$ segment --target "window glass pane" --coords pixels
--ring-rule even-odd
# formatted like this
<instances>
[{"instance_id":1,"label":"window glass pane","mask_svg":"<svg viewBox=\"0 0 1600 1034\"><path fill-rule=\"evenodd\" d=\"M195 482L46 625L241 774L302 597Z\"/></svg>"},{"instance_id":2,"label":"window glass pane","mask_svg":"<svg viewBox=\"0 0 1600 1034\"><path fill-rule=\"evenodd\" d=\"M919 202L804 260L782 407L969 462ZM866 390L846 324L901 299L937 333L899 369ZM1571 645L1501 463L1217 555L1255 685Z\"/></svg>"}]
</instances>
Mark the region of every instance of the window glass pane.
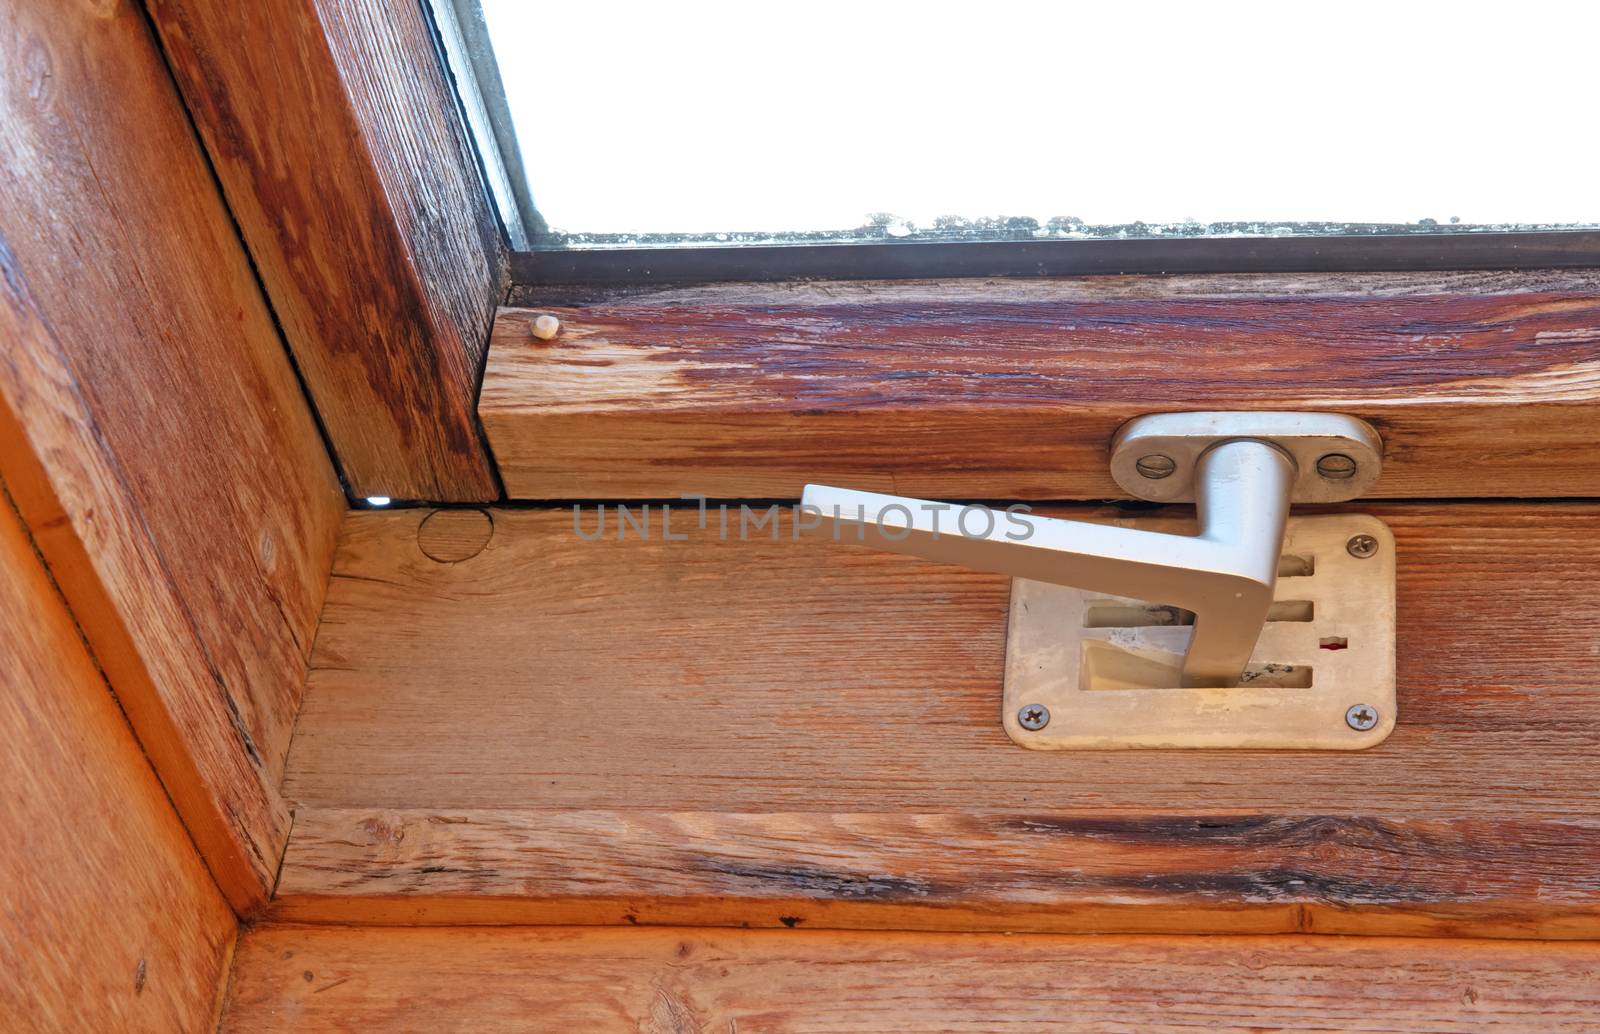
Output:
<instances>
[{"instance_id":1,"label":"window glass pane","mask_svg":"<svg viewBox=\"0 0 1600 1034\"><path fill-rule=\"evenodd\" d=\"M1594 74L1600 4L1528 1L1509 6L1452 2L1249 3L838 2L772 3L481 0L533 199L552 233L545 244L602 245L828 239L923 239L954 233L988 238L1451 231L1600 225Z\"/></svg>"}]
</instances>

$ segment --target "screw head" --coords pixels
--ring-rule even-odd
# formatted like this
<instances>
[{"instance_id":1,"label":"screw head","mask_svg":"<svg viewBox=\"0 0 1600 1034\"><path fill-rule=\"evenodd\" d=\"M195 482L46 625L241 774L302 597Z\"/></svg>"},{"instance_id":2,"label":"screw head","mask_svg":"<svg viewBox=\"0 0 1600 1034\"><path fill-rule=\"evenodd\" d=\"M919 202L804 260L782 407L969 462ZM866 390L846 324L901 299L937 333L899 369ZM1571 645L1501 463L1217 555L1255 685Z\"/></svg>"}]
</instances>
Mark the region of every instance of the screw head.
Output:
<instances>
[{"instance_id":1,"label":"screw head","mask_svg":"<svg viewBox=\"0 0 1600 1034\"><path fill-rule=\"evenodd\" d=\"M1374 536L1362 534L1351 537L1347 542L1346 547L1347 551L1351 556L1361 559L1371 558L1378 552L1378 541Z\"/></svg>"},{"instance_id":2,"label":"screw head","mask_svg":"<svg viewBox=\"0 0 1600 1034\"><path fill-rule=\"evenodd\" d=\"M1138 473L1146 479L1157 480L1165 478L1173 474L1176 469L1176 463L1172 458L1161 454L1151 454L1137 459L1135 466Z\"/></svg>"},{"instance_id":3,"label":"screw head","mask_svg":"<svg viewBox=\"0 0 1600 1034\"><path fill-rule=\"evenodd\" d=\"M1366 731L1372 729L1378 724L1379 716L1376 709L1366 704L1356 704L1348 708L1345 714L1345 721L1350 728L1357 731Z\"/></svg>"},{"instance_id":4,"label":"screw head","mask_svg":"<svg viewBox=\"0 0 1600 1034\"><path fill-rule=\"evenodd\" d=\"M1023 728L1034 731L1040 730L1047 726L1050 720L1050 712L1046 706L1034 704L1022 707L1018 712L1018 722Z\"/></svg>"},{"instance_id":5,"label":"screw head","mask_svg":"<svg viewBox=\"0 0 1600 1034\"><path fill-rule=\"evenodd\" d=\"M1346 480L1351 478L1357 473L1357 463L1349 455L1334 453L1321 456L1317 462L1316 468L1319 475L1328 480Z\"/></svg>"}]
</instances>

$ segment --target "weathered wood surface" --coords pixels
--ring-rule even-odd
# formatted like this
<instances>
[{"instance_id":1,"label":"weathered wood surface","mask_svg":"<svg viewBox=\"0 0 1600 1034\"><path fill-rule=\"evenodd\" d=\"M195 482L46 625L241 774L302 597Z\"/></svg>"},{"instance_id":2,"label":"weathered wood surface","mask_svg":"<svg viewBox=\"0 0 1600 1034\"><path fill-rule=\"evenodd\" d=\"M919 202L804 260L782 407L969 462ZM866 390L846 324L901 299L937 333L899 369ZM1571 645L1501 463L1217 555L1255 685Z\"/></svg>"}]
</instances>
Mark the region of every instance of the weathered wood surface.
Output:
<instances>
[{"instance_id":1,"label":"weathered wood surface","mask_svg":"<svg viewBox=\"0 0 1600 1034\"><path fill-rule=\"evenodd\" d=\"M269 3L215 3L192 0L152 0L148 5L178 79L354 495L437 500L489 500L499 495L493 468L480 439L473 408L494 306L500 297L504 255L498 231L420 3L385 0L291 0Z\"/></svg>"},{"instance_id":2,"label":"weathered wood surface","mask_svg":"<svg viewBox=\"0 0 1600 1034\"><path fill-rule=\"evenodd\" d=\"M1588 1031L1600 1009L1600 946L1590 943L1558 945L1327 937L1058 937L1031 935L830 934L801 931L588 930L562 929L396 930L266 926L244 935L221 1029L224 1033L468 1030L485 1034L531 1031L747 1032L1124 1031L1140 1034L1275 1030L1393 1032Z\"/></svg>"},{"instance_id":3,"label":"weathered wood surface","mask_svg":"<svg viewBox=\"0 0 1600 1034\"><path fill-rule=\"evenodd\" d=\"M417 542L427 511L352 514L346 524L284 788L300 814L285 869L279 914L407 922L492 921L491 896L507 921L770 922L786 914L819 923L1188 930L1190 909L1210 928L1493 932L1498 935L1574 936L1593 931L1600 894L1594 754L1600 747L1600 606L1588 588L1600 561L1600 505L1507 503L1361 506L1387 520L1397 536L1400 725L1386 743L1365 752L1031 752L1012 745L999 724L1008 581L999 577L811 539L738 538L737 512L724 542L714 509L700 532L692 509L675 511L670 542L654 512L652 537L582 541L569 511L493 510L489 543L466 560L433 561ZM1029 920L1029 901L1055 911ZM887 894L863 894L883 875Z\"/></svg>"},{"instance_id":4,"label":"weathered wood surface","mask_svg":"<svg viewBox=\"0 0 1600 1034\"><path fill-rule=\"evenodd\" d=\"M1392 497L1600 495L1600 455L1590 446L1600 429L1600 274L1581 271L1527 273L1120 277L1067 280L743 285L605 293L567 304L500 310L479 408L509 495L520 498L661 498L692 491L714 497L797 497L807 481L934 498L1117 498L1107 467L1108 441L1121 422L1144 413L1191 409L1306 409L1350 412L1374 423L1387 441L1386 469L1374 495ZM560 317L564 330L551 342L531 336L529 322L545 311Z\"/></svg>"},{"instance_id":5,"label":"weathered wood surface","mask_svg":"<svg viewBox=\"0 0 1600 1034\"><path fill-rule=\"evenodd\" d=\"M1559 938L1600 936L1600 820L1553 822L1505 818L1444 821L1353 816L1055 811L837 814L498 810L413 811L304 809L299 812L271 915L278 919L411 925L427 923L655 925L1077 932L1295 932Z\"/></svg>"},{"instance_id":6,"label":"weathered wood surface","mask_svg":"<svg viewBox=\"0 0 1600 1034\"><path fill-rule=\"evenodd\" d=\"M0 497L0 785L0 995L0 1029L17 1034L77 1031L201 1032L211 1031L236 922L169 803L8 502Z\"/></svg>"},{"instance_id":7,"label":"weathered wood surface","mask_svg":"<svg viewBox=\"0 0 1600 1034\"><path fill-rule=\"evenodd\" d=\"M246 910L265 902L287 833L288 814L277 794L344 503L315 424L143 13L136 5L67 5L29 1L7 5L0 38L0 315L0 471L173 799L232 904Z\"/></svg>"}]
</instances>

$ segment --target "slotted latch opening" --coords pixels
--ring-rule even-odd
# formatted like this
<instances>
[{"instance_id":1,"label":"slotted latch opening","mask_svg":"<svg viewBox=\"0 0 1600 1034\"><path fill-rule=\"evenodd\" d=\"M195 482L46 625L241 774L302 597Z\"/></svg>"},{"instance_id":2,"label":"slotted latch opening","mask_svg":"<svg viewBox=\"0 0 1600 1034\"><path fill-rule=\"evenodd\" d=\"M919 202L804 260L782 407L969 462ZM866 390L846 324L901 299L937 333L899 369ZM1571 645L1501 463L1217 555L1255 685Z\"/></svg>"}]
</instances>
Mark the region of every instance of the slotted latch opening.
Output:
<instances>
[{"instance_id":1,"label":"slotted latch opening","mask_svg":"<svg viewBox=\"0 0 1600 1034\"><path fill-rule=\"evenodd\" d=\"M1253 655L1234 687L1182 688L1182 659L1197 618L1193 612L1171 604L1112 597L1021 579L1014 581L1008 648L1004 718L1014 741L1034 749L1111 749L1133 747L1229 747L1359 749L1383 740L1394 721L1394 564L1392 538L1379 520L1359 515L1289 518L1284 551L1278 566L1278 589ZM1016 718L1017 707L1042 706L1051 716L1039 729L1024 728ZM1346 547L1354 537L1371 536L1380 548L1357 556ZM1165 531L1161 518L1135 524ZM1352 724L1345 713L1361 707L1363 717Z\"/></svg>"}]
</instances>

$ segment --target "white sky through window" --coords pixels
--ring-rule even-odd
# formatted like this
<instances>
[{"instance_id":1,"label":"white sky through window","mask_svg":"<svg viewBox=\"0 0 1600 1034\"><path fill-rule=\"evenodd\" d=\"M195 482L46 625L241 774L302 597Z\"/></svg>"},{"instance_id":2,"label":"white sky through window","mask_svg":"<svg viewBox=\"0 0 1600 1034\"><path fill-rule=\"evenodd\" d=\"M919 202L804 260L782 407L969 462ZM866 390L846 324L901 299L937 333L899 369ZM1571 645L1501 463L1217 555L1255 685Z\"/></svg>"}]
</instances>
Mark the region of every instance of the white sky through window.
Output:
<instances>
[{"instance_id":1,"label":"white sky through window","mask_svg":"<svg viewBox=\"0 0 1600 1034\"><path fill-rule=\"evenodd\" d=\"M925 227L941 216L1075 217L1091 224L1251 221L1478 224L1592 224L1600 221L1600 146L1595 143L1600 4L1543 2L1143 3L744 2L482 1L535 201L551 228L570 233L624 233L845 230L885 212Z\"/></svg>"}]
</instances>

